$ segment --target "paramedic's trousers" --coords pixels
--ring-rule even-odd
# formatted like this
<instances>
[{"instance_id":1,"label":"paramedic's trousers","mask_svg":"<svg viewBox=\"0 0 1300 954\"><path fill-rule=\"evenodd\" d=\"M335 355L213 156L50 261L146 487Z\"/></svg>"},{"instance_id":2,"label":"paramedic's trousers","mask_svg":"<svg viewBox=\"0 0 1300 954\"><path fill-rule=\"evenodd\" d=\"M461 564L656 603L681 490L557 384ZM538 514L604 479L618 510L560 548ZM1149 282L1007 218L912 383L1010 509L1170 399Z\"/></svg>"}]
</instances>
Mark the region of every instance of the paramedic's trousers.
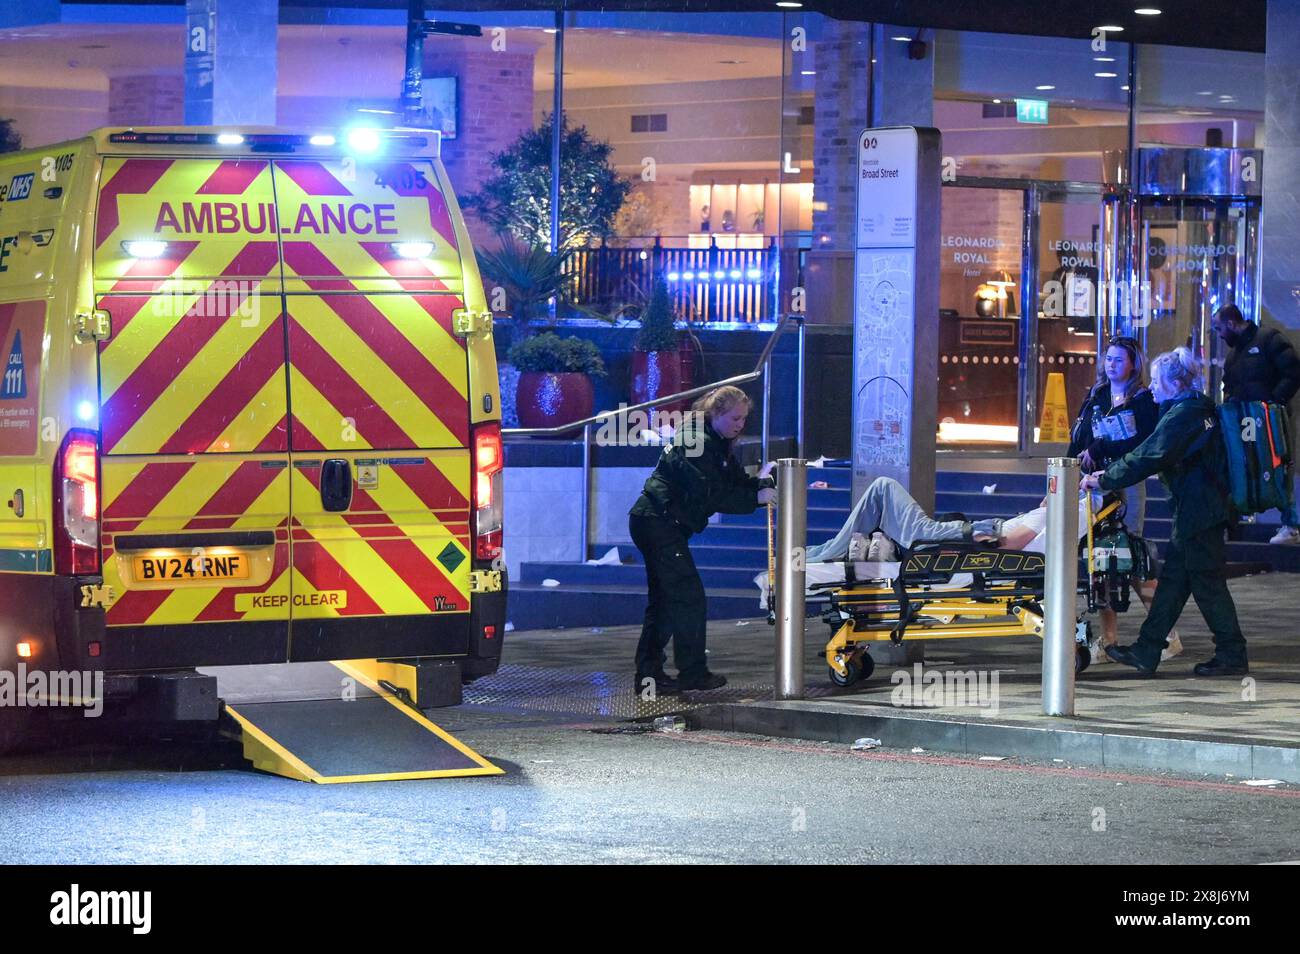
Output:
<instances>
[{"instance_id":1,"label":"paramedic's trousers","mask_svg":"<svg viewBox=\"0 0 1300 954\"><path fill-rule=\"evenodd\" d=\"M648 581L649 599L644 618L643 628L636 652L636 670L638 677L654 676L662 672L666 657L665 650L670 639L674 645L674 657L679 679L689 682L703 678L708 671L705 652L707 611L705 590L687 543L686 533L673 520L655 516L632 515L628 520L632 539L643 557Z\"/></svg>"},{"instance_id":2,"label":"paramedic's trousers","mask_svg":"<svg viewBox=\"0 0 1300 954\"><path fill-rule=\"evenodd\" d=\"M1157 589L1133 651L1144 664L1154 667L1159 661L1161 652L1189 597L1193 597L1213 636L1216 657L1227 664L1245 664L1247 660L1246 642L1241 631L1234 603L1226 583L1226 546L1224 538L1225 525L1219 525L1197 533L1185 540L1171 540L1158 580Z\"/></svg>"}]
</instances>

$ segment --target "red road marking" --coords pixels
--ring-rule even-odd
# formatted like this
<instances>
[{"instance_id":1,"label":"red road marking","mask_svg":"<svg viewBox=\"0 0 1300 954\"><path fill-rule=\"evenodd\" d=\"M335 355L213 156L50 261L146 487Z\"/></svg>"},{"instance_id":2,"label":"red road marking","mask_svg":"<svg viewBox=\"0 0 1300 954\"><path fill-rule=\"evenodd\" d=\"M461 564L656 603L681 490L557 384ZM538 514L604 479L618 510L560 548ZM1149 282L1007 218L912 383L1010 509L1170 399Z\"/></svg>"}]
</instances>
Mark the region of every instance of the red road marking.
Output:
<instances>
[{"instance_id":1,"label":"red road marking","mask_svg":"<svg viewBox=\"0 0 1300 954\"><path fill-rule=\"evenodd\" d=\"M726 745L889 762L914 762L955 767L966 767L1068 777L1102 781L1121 782L1167 787L1251 794L1261 794L1287 798L1300 798L1300 789L1275 789L1245 786L1240 784L1145 776L1099 770L1005 762L991 762L953 756L869 751L855 751L845 748L814 748L813 743L797 744L754 739L738 739L707 732L693 732L688 734L653 733L654 737L678 741Z\"/></svg>"}]
</instances>

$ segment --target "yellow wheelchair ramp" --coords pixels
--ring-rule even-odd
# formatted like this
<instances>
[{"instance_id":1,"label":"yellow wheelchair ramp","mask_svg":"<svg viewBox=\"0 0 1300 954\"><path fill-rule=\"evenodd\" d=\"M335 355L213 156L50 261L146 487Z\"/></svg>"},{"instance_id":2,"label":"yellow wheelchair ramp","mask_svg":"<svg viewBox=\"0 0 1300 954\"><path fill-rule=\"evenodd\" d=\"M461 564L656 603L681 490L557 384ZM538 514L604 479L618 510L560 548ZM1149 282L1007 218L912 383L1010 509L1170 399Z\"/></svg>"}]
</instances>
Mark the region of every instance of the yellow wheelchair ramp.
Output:
<instances>
[{"instance_id":1,"label":"yellow wheelchair ramp","mask_svg":"<svg viewBox=\"0 0 1300 954\"><path fill-rule=\"evenodd\" d=\"M313 698L285 698L285 690L259 694L245 691L246 701L227 702L225 712L238 724L245 756L257 769L285 777L324 784L492 775L505 773L392 693L387 682L373 679L361 660L345 663L330 663L344 689Z\"/></svg>"}]
</instances>

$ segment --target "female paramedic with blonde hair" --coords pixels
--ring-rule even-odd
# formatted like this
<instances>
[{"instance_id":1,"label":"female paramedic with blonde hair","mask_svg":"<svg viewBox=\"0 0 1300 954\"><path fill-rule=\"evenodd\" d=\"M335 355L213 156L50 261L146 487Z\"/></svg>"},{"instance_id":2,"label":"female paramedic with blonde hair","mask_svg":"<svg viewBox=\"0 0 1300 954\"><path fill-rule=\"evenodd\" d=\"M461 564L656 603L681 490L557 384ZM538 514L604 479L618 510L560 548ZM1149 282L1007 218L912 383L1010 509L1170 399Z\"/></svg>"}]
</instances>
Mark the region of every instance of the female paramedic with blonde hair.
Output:
<instances>
[{"instance_id":1,"label":"female paramedic with blonde hair","mask_svg":"<svg viewBox=\"0 0 1300 954\"><path fill-rule=\"evenodd\" d=\"M1226 452L1214 403L1200 390L1202 363L1189 349L1182 347L1158 356L1151 364L1153 392L1160 405L1160 417L1152 436L1107 468L1087 475L1080 484L1083 489L1119 490L1157 474L1170 492L1173 511L1173 530L1156 592L1137 641L1129 646L1111 646L1105 651L1113 660L1136 668L1142 675L1154 676L1168 637L1190 595L1194 598L1214 637L1215 655L1192 669L1196 676L1238 676L1248 672L1246 644L1225 578L1226 557L1225 534L1231 511L1227 488Z\"/></svg>"},{"instance_id":2,"label":"female paramedic with blonde hair","mask_svg":"<svg viewBox=\"0 0 1300 954\"><path fill-rule=\"evenodd\" d=\"M644 558L649 592L642 633L636 651L636 692L672 693L681 690L710 690L722 687L727 679L708 670L705 650L707 609L705 590L688 545L690 535L703 531L714 513L748 514L776 498L770 463L755 477L745 472L731 450L744 428L752 403L741 389L725 385L712 391L699 400L661 456L629 515L630 536ZM679 679L672 680L664 671L665 649L671 638Z\"/></svg>"}]
</instances>

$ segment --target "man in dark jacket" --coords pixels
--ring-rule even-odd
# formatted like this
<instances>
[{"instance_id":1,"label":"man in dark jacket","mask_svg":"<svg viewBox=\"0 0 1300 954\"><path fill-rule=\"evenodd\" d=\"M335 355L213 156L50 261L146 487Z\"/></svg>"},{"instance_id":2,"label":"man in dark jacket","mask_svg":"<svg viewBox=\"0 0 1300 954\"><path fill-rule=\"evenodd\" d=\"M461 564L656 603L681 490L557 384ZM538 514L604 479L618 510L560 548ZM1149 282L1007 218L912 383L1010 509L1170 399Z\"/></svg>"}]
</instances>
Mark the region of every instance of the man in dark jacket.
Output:
<instances>
[{"instance_id":1,"label":"man in dark jacket","mask_svg":"<svg viewBox=\"0 0 1300 954\"><path fill-rule=\"evenodd\" d=\"M700 412L689 415L669 446L665 448L629 515L630 533L645 562L649 597L636 657L636 687L641 693L649 679L656 692L720 688L727 679L708 670L706 652L707 601L704 586L688 546L689 537L704 530L713 513L748 514L774 499L774 482L765 469L757 478L746 473L731 451L732 442L743 430L750 404L743 391L727 386L711 392L700 404ZM665 649L671 639L679 675L675 681L664 673Z\"/></svg>"},{"instance_id":2,"label":"man in dark jacket","mask_svg":"<svg viewBox=\"0 0 1300 954\"><path fill-rule=\"evenodd\" d=\"M1228 401L1260 401L1287 406L1300 388L1300 357L1286 337L1275 328L1264 328L1246 320L1238 308L1230 304L1218 310L1212 323L1213 329L1228 347L1223 369L1224 399ZM1283 526L1270 542L1274 544L1300 544L1300 517L1297 513L1292 486L1292 503L1282 515Z\"/></svg>"},{"instance_id":3,"label":"man in dark jacket","mask_svg":"<svg viewBox=\"0 0 1300 954\"><path fill-rule=\"evenodd\" d=\"M1195 387L1200 363L1183 347L1157 358L1152 367L1153 387L1162 412L1154 432L1145 442L1103 471L1089 475L1080 483L1083 489L1119 490L1157 473L1171 495L1174 527L1153 600L1136 642L1129 646L1108 646L1106 652L1113 660L1135 667L1145 675L1154 675L1169 633L1192 595L1214 637L1215 657L1192 670L1198 676L1240 675L1247 672L1246 644L1225 578L1226 556L1225 532L1231 513L1227 492L1226 455L1214 403ZM1156 381L1158 368L1164 380Z\"/></svg>"}]
</instances>

